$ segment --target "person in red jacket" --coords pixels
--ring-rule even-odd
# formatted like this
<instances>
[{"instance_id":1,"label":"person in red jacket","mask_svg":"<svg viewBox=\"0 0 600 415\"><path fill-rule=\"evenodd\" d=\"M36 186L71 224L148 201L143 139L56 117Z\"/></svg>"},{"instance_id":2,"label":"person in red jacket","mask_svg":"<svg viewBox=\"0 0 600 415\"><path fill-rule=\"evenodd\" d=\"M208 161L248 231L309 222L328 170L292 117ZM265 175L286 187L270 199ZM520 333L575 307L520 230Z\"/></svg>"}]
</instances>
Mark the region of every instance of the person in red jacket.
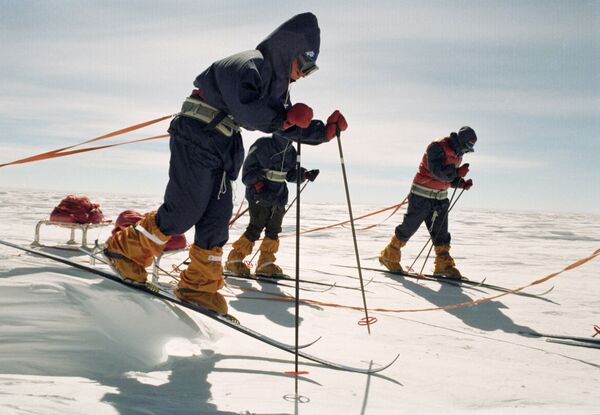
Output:
<instances>
[{"instance_id":1,"label":"person in red jacket","mask_svg":"<svg viewBox=\"0 0 600 415\"><path fill-rule=\"evenodd\" d=\"M475 131L471 128L466 126L461 128L457 133L453 132L449 136L433 142L428 147L423 157L417 173L414 179L408 199L408 207L402 223L395 228L395 233L390 242L379 255L379 262L392 272L403 272L400 262L401 258L401 250L424 221L431 236L436 253L434 275L460 279L462 276L449 253L451 236L448 230L448 214L449 202L446 191L451 187L469 190L473 184L472 179L464 180L470 168L468 163L462 164L462 156L466 153L473 152L477 137Z\"/></svg>"}]
</instances>

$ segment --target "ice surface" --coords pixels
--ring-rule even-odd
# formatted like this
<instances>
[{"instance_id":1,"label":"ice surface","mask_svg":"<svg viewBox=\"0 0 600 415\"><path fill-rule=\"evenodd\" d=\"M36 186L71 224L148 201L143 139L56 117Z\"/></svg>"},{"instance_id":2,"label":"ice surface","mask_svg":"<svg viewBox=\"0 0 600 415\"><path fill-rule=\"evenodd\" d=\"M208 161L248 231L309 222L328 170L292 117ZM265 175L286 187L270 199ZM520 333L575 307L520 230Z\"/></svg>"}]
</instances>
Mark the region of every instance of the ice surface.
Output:
<instances>
[{"instance_id":1,"label":"ice surface","mask_svg":"<svg viewBox=\"0 0 600 415\"><path fill-rule=\"evenodd\" d=\"M558 304L510 295L493 302L451 310L410 313L369 313L378 318L370 336L358 322L365 314L343 307L301 305L300 337L305 341L324 336L306 351L328 359L354 365L382 364L400 352L399 362L378 376L343 373L300 361L300 369L310 373L299 378L299 391L309 402L296 405L283 397L294 393L294 378L283 373L294 369L293 357L202 317L90 274L0 246L0 414L247 414L424 414L449 413L588 414L597 412L600 401L600 350L551 343L515 334L519 329L590 337L593 324L600 324L600 262L592 261L529 290L534 293L556 286L547 297ZM600 215L460 209L460 203L451 214L452 252L461 271L469 277L508 287L517 287L561 269L600 248ZM232 312L246 325L285 342L294 342L294 305L279 296L294 294L294 289L231 279L225 291ZM391 277L364 270L369 308L412 309L456 304L497 293ZM355 265L351 229L339 227L301 237L301 278L358 287L357 272L333 264ZM32 242L36 222L46 218L65 193L0 189L0 238L24 245ZM357 232L363 267L376 267L376 254L386 245L404 210L374 229ZM145 211L159 207L160 197L88 194L92 201L100 204L107 217L113 219L125 208ZM302 205L302 230L306 230L348 219L346 205ZM295 252L295 213L293 208L286 218L278 263L294 276ZM321 293L301 291L302 298L350 306L361 306L360 291L336 288ZM403 264L410 264L427 238L422 228L403 250ZM67 229L42 228L42 243L64 243L70 234ZM89 239L105 240L111 229L90 230ZM245 216L230 231L234 241L248 223ZM380 222L388 212L359 222L358 227ZM382 206L354 206L355 217ZM51 251L84 262L84 256L72 251ZM184 260L183 254L164 259L164 268Z\"/></svg>"}]
</instances>

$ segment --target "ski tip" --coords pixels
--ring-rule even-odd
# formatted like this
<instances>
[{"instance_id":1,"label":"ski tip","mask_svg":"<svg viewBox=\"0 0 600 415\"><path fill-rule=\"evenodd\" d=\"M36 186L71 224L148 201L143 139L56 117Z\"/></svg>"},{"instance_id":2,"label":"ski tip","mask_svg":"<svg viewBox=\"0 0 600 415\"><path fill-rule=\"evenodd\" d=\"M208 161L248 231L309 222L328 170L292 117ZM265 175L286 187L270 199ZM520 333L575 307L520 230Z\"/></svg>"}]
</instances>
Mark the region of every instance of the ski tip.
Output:
<instances>
[{"instance_id":1,"label":"ski tip","mask_svg":"<svg viewBox=\"0 0 600 415\"><path fill-rule=\"evenodd\" d=\"M238 319L234 316L230 314L224 314L219 316L223 317L222 318L227 320L237 325L241 325L241 323L239 319Z\"/></svg>"},{"instance_id":2,"label":"ski tip","mask_svg":"<svg viewBox=\"0 0 600 415\"><path fill-rule=\"evenodd\" d=\"M371 369L369 373L375 373L380 372L390 367L399 359L400 355L399 352L390 362L383 366L373 369Z\"/></svg>"}]
</instances>

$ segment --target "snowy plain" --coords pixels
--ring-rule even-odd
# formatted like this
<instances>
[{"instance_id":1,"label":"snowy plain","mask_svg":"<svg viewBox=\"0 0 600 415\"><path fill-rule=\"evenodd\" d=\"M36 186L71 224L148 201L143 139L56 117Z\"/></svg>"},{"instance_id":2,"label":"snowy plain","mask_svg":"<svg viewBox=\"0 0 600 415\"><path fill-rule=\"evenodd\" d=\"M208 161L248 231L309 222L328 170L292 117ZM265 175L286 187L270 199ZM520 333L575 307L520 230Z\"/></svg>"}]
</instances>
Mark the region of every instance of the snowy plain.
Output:
<instances>
[{"instance_id":1,"label":"snowy plain","mask_svg":"<svg viewBox=\"0 0 600 415\"><path fill-rule=\"evenodd\" d=\"M0 246L0 414L528 414L600 414L600 351L517 335L521 330L591 337L593 324L600 324L600 261L594 260L527 291L540 293L554 286L546 301L513 295L470 307L422 312L369 312L378 319L369 336L365 327L356 324L365 314L349 308L310 304L300 306L300 341L323 337L306 352L346 364L365 367L382 364L401 354L395 365L374 376L337 371L301 361L298 387L303 403L288 399L295 391L295 378L284 373L294 370L293 356L259 342L197 314L76 269ZM587 214L461 210L459 205L451 212L452 252L463 275L513 289L555 272L600 248L600 216ZM348 306L362 306L361 292L344 287L359 287L356 270L335 266L355 264L351 230L346 227L337 227L301 237L301 278L339 285L323 292L301 290L301 298ZM294 304L283 300L281 294L294 295L294 289L229 278L225 290L231 312L249 327L291 344L294 340ZM455 304L497 294L491 290L456 287L427 281L417 281L364 270L368 308L419 309ZM29 246L36 226L67 193L0 189L0 239ZM363 267L378 267L375 256L386 245L404 210L375 228L357 231ZM146 211L158 208L161 197L87 194L113 220L124 209ZM303 231L348 219L346 205L302 205ZM294 237L283 237L277 263L294 276ZM403 264L410 264L427 239L422 227L403 251ZM68 229L42 228L42 242L52 244L67 241ZM45 249L77 261L88 262L83 254L63 250ZM284 222L284 235L292 235L296 219L292 208ZM232 226L230 242L236 240L246 226L247 216ZM185 253L162 259L165 268L185 260ZM356 223L358 228L384 220L388 212ZM106 239L111 229L90 230L90 239ZM376 210L382 206L354 206L355 216ZM305 284L301 287L316 290L323 287ZM431 259L425 269L431 272Z\"/></svg>"}]
</instances>

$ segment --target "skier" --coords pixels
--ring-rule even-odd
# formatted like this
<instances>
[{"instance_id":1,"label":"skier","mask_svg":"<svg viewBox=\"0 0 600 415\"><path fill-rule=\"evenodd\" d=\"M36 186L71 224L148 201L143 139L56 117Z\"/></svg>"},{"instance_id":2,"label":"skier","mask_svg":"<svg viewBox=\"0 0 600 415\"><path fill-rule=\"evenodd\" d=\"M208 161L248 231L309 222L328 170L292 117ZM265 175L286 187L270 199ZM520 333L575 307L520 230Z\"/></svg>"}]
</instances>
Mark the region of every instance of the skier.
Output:
<instances>
[{"instance_id":1,"label":"skier","mask_svg":"<svg viewBox=\"0 0 600 415\"><path fill-rule=\"evenodd\" d=\"M104 253L122 277L135 283L145 284L147 276L145 267L151 264L152 257L160 254L171 235L184 233L194 225L195 229L194 241L189 250L190 263L186 270L181 272L176 295L181 299L192 302L223 315L227 315L228 307L224 298L218 291L224 284L222 274L222 247L228 239L228 224L232 211L231 181L236 180L243 161L244 152L240 128L270 132L278 131L283 136L296 140L332 128L313 118L313 110L301 102L292 106L289 97L289 83L315 72L320 43L320 32L316 17L309 12L295 16L281 25L253 50L242 52L215 62L193 81L196 88L183 104L181 112L170 123L170 153L169 181L166 188L163 203L156 212L150 212L136 225L117 232L107 240Z\"/></svg>"},{"instance_id":2,"label":"skier","mask_svg":"<svg viewBox=\"0 0 600 415\"><path fill-rule=\"evenodd\" d=\"M275 262L275 254L280 246L278 236L281 231L281 226L288 200L288 191L286 182L297 182L296 162L297 156L296 151L291 141L277 134L271 136L259 138L250 148L244 163L242 173L242 180L246 187L246 198L249 204L250 222L246 230L237 241L232 244L233 248L230 252L225 266L226 270L236 275L250 275L250 269L243 261L245 257L251 253L256 240L260 238L261 233L265 228L265 236L259 248L260 254L256 269L256 275L271 277L282 276L282 270ZM307 170L302 167L300 173L303 181L307 180L314 181L319 174L319 170ZM323 141L318 136L310 138L317 144ZM303 140L302 143L311 143L312 140Z\"/></svg>"},{"instance_id":3,"label":"skier","mask_svg":"<svg viewBox=\"0 0 600 415\"><path fill-rule=\"evenodd\" d=\"M424 220L430 234L436 252L434 275L460 279L462 276L449 253L451 236L448 230L448 223L447 219L449 204L447 196L447 189L451 187L469 190L473 184L472 179L464 180L469 170L469 163L462 164L462 156L466 153L473 152L477 137L475 131L467 126L460 128L458 133L452 132L450 136L431 143L423 157L416 175L414 179L408 199L408 207L402 223L395 228L395 233L390 242L380 254L379 262L392 272L403 272L400 262L402 249Z\"/></svg>"}]
</instances>

